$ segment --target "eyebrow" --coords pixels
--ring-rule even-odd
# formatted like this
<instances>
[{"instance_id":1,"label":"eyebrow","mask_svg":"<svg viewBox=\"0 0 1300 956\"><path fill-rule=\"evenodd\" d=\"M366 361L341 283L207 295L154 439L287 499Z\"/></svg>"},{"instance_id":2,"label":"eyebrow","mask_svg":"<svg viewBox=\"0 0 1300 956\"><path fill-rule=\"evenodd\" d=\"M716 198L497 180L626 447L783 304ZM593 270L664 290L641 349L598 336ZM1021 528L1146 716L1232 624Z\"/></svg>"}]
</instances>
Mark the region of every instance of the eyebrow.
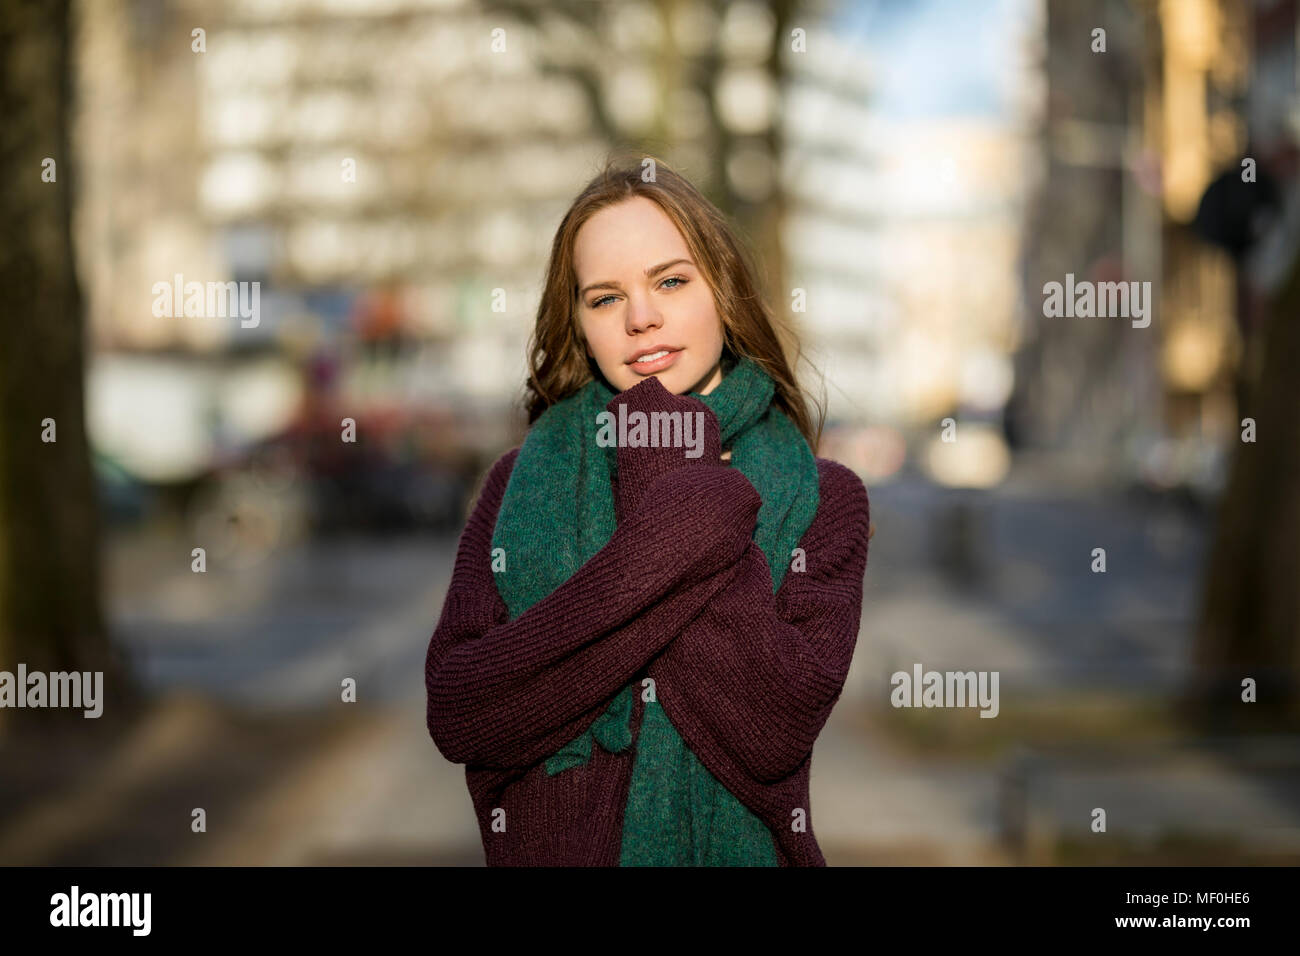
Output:
<instances>
[{"instance_id":1,"label":"eyebrow","mask_svg":"<svg viewBox=\"0 0 1300 956\"><path fill-rule=\"evenodd\" d=\"M649 278L675 265L682 263L694 266L693 262L686 258L676 258L648 268L644 270L644 275ZM590 284L581 289L579 295L583 296L590 291L601 288L622 289L618 283L609 280Z\"/></svg>"}]
</instances>

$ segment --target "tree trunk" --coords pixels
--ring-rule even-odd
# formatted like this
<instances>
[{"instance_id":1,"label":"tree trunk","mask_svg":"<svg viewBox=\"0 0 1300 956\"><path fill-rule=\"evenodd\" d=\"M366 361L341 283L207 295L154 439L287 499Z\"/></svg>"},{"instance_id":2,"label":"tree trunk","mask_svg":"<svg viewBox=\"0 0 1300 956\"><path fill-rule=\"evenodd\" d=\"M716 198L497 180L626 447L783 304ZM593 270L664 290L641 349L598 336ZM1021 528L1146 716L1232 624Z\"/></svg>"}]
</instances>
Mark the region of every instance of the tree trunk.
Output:
<instances>
[{"instance_id":1,"label":"tree trunk","mask_svg":"<svg viewBox=\"0 0 1300 956\"><path fill-rule=\"evenodd\" d=\"M30 671L104 671L105 715L124 694L122 662L109 646L100 603L97 505L85 429L83 383L83 318L71 238L73 169L69 132L72 74L70 0L0 0L0 217L6 232L0 239L0 285L5 295L6 314L0 321L0 669L16 674L20 662ZM0 723L22 717L45 720L56 711L0 708ZM46 157L54 161L53 182L43 181Z\"/></svg>"},{"instance_id":2,"label":"tree trunk","mask_svg":"<svg viewBox=\"0 0 1300 956\"><path fill-rule=\"evenodd\" d=\"M1257 384L1246 390L1246 400L1237 417L1255 419L1256 442L1235 442L1229 478L1220 506L1209 561L1193 663L1193 686L1186 702L1189 718L1216 728L1238 728L1300 721L1300 254L1268 311L1261 342L1262 366ZM1256 680L1257 703L1242 702L1244 678Z\"/></svg>"}]
</instances>

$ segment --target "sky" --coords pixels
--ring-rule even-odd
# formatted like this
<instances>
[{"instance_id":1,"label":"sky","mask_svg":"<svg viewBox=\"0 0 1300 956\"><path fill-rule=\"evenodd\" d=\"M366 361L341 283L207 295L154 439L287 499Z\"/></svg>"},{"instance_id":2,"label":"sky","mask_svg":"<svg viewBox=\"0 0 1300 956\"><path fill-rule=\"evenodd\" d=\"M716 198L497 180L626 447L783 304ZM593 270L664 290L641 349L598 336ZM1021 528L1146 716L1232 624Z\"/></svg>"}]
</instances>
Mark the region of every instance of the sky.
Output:
<instances>
[{"instance_id":1,"label":"sky","mask_svg":"<svg viewBox=\"0 0 1300 956\"><path fill-rule=\"evenodd\" d=\"M1001 90L1018 54L1018 29L1041 0L847 0L834 17L836 28L864 45L874 60L873 72L878 78L871 106L890 117L911 118L946 116L992 116L1004 111Z\"/></svg>"}]
</instances>

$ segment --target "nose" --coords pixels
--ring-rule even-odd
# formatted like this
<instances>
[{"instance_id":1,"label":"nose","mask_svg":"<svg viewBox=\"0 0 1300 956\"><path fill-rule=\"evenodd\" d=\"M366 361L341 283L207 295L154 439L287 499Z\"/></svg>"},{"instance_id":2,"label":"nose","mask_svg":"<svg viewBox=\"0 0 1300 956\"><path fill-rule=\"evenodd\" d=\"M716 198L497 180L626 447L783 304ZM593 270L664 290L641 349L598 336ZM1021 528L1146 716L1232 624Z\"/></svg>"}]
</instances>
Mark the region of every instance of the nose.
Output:
<instances>
[{"instance_id":1,"label":"nose","mask_svg":"<svg viewBox=\"0 0 1300 956\"><path fill-rule=\"evenodd\" d=\"M662 317L650 298L633 294L629 296L629 303L626 312L626 327L629 334L634 334L662 326Z\"/></svg>"}]
</instances>

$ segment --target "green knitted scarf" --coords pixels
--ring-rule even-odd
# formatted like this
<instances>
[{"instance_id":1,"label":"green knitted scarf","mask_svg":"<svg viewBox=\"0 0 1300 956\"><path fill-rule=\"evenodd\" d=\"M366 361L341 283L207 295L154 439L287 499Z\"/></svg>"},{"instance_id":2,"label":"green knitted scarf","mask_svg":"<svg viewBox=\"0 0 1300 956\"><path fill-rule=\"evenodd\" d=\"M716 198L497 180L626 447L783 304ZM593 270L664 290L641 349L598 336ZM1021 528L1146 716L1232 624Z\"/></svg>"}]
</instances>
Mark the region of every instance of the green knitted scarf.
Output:
<instances>
[{"instance_id":1,"label":"green knitted scarf","mask_svg":"<svg viewBox=\"0 0 1300 956\"><path fill-rule=\"evenodd\" d=\"M532 426L521 447L505 490L491 545L504 550L507 568L494 576L511 621L553 591L607 544L616 527L611 477L616 472L617 448L597 445L598 416L616 394L598 377L569 397L549 407ZM819 481L814 453L791 419L773 403L774 382L752 358L740 357L710 394L688 393L708 407L718 419L722 448L731 450L731 464L747 478L762 498L753 539L766 555L775 593L780 587L793 551L814 517L819 501ZM638 756L624 821L624 864L670 862L654 856L666 833L687 833L680 818L689 809L715 825L729 818L763 839L770 855L770 835L692 756L664 718L654 754ZM590 759L593 738L612 753L630 746L634 685L627 685L589 729L547 761L547 773L553 775ZM694 772L674 781L652 779L653 765L673 777L688 762ZM663 713L657 706L647 709L645 723ZM674 799L664 791L682 787ZM677 747L675 755L662 752Z\"/></svg>"}]
</instances>

